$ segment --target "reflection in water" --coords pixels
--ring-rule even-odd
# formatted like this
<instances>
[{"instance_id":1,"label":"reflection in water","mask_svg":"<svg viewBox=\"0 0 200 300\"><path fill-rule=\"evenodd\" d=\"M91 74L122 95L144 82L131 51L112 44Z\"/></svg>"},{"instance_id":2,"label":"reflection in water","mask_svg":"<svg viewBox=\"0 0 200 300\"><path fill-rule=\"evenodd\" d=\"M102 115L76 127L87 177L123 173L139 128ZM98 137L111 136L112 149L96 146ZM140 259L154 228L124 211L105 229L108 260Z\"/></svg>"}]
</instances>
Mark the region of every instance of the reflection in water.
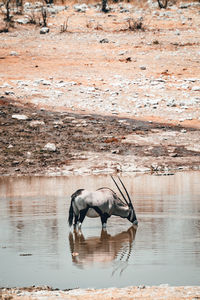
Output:
<instances>
[{"instance_id":1,"label":"reflection in water","mask_svg":"<svg viewBox=\"0 0 200 300\"><path fill-rule=\"evenodd\" d=\"M107 225L107 232L101 232L101 223L99 218L93 219L87 218L84 222L82 232L69 232L67 221L70 202L70 196L77 188L84 188L94 190L102 186L107 186L113 188L110 176L44 177L0 177L0 286L15 286L48 285L61 288L85 287L99 287L138 285L142 284L153 285L164 283L168 283L172 285L199 285L200 268L200 172L192 172L190 173L178 173L174 176L162 177L147 175L134 175L124 176L123 180L130 192L139 221L136 238L134 228L129 228L130 224L128 220L116 217L110 218Z\"/></svg>"},{"instance_id":2,"label":"reflection in water","mask_svg":"<svg viewBox=\"0 0 200 300\"><path fill-rule=\"evenodd\" d=\"M119 262L118 267L124 270L124 263L127 263L129 259L132 250L133 242L135 239L136 231L136 227L132 226L127 230L122 232L115 235L108 234L107 230L102 229L100 236L91 237L85 238L81 230L75 230L69 233L69 242L72 259L73 263L78 266L82 268L93 265L99 263L102 265L106 265L109 264L115 260Z\"/></svg>"}]
</instances>

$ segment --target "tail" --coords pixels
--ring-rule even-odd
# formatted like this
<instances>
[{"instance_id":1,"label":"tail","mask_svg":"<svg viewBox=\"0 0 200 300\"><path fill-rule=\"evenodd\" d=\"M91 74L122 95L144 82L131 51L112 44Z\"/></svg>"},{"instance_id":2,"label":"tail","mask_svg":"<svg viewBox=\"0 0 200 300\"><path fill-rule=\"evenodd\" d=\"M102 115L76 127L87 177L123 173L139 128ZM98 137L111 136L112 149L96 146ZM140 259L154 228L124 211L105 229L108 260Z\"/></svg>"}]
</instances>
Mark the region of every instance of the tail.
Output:
<instances>
[{"instance_id":1,"label":"tail","mask_svg":"<svg viewBox=\"0 0 200 300\"><path fill-rule=\"evenodd\" d=\"M74 215L73 205L72 205L75 200L76 197L80 195L83 190L84 189L81 189L77 190L73 195L72 193L71 199L71 203L69 211L69 215L68 220L69 226L72 226Z\"/></svg>"},{"instance_id":2,"label":"tail","mask_svg":"<svg viewBox=\"0 0 200 300\"><path fill-rule=\"evenodd\" d=\"M70 227L72 226L74 214L72 203L73 200L72 199L70 207L69 212L68 222Z\"/></svg>"}]
</instances>

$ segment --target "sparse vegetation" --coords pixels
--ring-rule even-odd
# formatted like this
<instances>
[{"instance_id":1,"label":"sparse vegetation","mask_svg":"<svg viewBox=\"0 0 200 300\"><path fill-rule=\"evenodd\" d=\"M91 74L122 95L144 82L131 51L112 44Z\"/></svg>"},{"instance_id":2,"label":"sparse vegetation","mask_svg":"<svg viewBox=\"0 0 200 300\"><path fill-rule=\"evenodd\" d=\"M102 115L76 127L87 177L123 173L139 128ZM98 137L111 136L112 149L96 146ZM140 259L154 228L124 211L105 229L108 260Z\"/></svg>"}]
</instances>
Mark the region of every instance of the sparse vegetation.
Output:
<instances>
[{"instance_id":1,"label":"sparse vegetation","mask_svg":"<svg viewBox=\"0 0 200 300\"><path fill-rule=\"evenodd\" d=\"M54 0L44 0L47 5L49 4L53 4L54 2Z\"/></svg>"},{"instance_id":2,"label":"sparse vegetation","mask_svg":"<svg viewBox=\"0 0 200 300\"><path fill-rule=\"evenodd\" d=\"M162 9L163 7L164 9L167 8L168 0L157 0L159 7L160 8Z\"/></svg>"},{"instance_id":3,"label":"sparse vegetation","mask_svg":"<svg viewBox=\"0 0 200 300\"><path fill-rule=\"evenodd\" d=\"M23 13L23 0L16 0L16 2L17 14L18 14L22 15Z\"/></svg>"},{"instance_id":4,"label":"sparse vegetation","mask_svg":"<svg viewBox=\"0 0 200 300\"><path fill-rule=\"evenodd\" d=\"M0 33L5 33L9 32L9 29L6 25L5 27L0 29Z\"/></svg>"},{"instance_id":5,"label":"sparse vegetation","mask_svg":"<svg viewBox=\"0 0 200 300\"><path fill-rule=\"evenodd\" d=\"M94 27L95 30L103 30L103 26L101 24L97 23Z\"/></svg>"},{"instance_id":6,"label":"sparse vegetation","mask_svg":"<svg viewBox=\"0 0 200 300\"><path fill-rule=\"evenodd\" d=\"M108 12L107 5L107 0L102 0L102 12L107 13Z\"/></svg>"},{"instance_id":7,"label":"sparse vegetation","mask_svg":"<svg viewBox=\"0 0 200 300\"><path fill-rule=\"evenodd\" d=\"M4 12L5 18L4 16L4 21L9 22L11 22L13 17L11 14L11 0L3 0L3 3L5 10L2 10L3 14Z\"/></svg>"},{"instance_id":8,"label":"sparse vegetation","mask_svg":"<svg viewBox=\"0 0 200 300\"><path fill-rule=\"evenodd\" d=\"M61 33L63 33L68 31L68 27L69 15L66 20L67 21L63 21L65 22L61 25L60 32Z\"/></svg>"},{"instance_id":9,"label":"sparse vegetation","mask_svg":"<svg viewBox=\"0 0 200 300\"><path fill-rule=\"evenodd\" d=\"M3 33L9 32L9 28L12 27L14 27L14 23L13 16L11 12L12 9L11 4L11 0L3 0L3 5L1 7L1 11L3 15L4 26L1 28L0 29L0 33L1 33L5 32Z\"/></svg>"},{"instance_id":10,"label":"sparse vegetation","mask_svg":"<svg viewBox=\"0 0 200 300\"><path fill-rule=\"evenodd\" d=\"M140 31L145 31L145 28L143 24L143 18L139 18L141 19L135 21L133 18L129 18L128 20L127 18L128 26L128 30L133 31L142 30Z\"/></svg>"},{"instance_id":11,"label":"sparse vegetation","mask_svg":"<svg viewBox=\"0 0 200 300\"><path fill-rule=\"evenodd\" d=\"M30 24L34 24L35 25L39 23L37 21L38 17L33 9L30 14L28 16L28 23Z\"/></svg>"},{"instance_id":12,"label":"sparse vegetation","mask_svg":"<svg viewBox=\"0 0 200 300\"><path fill-rule=\"evenodd\" d=\"M41 11L41 15L42 19L41 26L43 27L47 27L48 14L47 11L46 7L42 6Z\"/></svg>"}]
</instances>

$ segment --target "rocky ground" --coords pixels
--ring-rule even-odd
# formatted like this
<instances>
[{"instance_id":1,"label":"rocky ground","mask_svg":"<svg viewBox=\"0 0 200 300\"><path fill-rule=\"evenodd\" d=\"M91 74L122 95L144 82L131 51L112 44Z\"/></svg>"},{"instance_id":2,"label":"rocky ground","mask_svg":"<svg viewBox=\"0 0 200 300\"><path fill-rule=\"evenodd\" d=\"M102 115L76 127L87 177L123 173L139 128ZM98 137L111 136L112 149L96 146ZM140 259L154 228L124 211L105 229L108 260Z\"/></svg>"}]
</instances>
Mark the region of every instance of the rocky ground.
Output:
<instances>
[{"instance_id":1,"label":"rocky ground","mask_svg":"<svg viewBox=\"0 0 200 300\"><path fill-rule=\"evenodd\" d=\"M15 28L9 28L9 32L0 34L0 85L1 103L0 116L1 120L0 161L0 174L54 174L91 173L123 171L164 171L182 169L199 169L200 161L199 130L200 126L199 27L199 2L173 4L166 10L159 10L154 2L145 3L141 6L126 3L110 4L110 12L106 14L101 13L99 5L48 6L48 33L40 34L41 27L28 23L33 19L38 23L41 6L39 2L33 4L26 2L23 16L14 16ZM0 24L3 26L3 18Z\"/></svg>"},{"instance_id":2,"label":"rocky ground","mask_svg":"<svg viewBox=\"0 0 200 300\"><path fill-rule=\"evenodd\" d=\"M200 161L199 134L199 130L194 128L170 125L113 116L105 116L94 114L80 114L69 112L54 112L25 105L17 105L8 98L0 98L1 105L0 116L1 129L0 152L0 168L1 174L8 174L12 175L23 174L52 174L59 175L102 173L145 171L161 171L167 174L170 170L191 169L198 169Z\"/></svg>"},{"instance_id":3,"label":"rocky ground","mask_svg":"<svg viewBox=\"0 0 200 300\"><path fill-rule=\"evenodd\" d=\"M0 297L3 299L21 299L25 300L32 299L56 299L72 299L80 300L85 299L89 300L94 298L98 300L104 299L105 300L116 300L121 299L125 300L132 299L140 300L138 299L149 300L164 300L162 299L171 300L181 300L185 299L190 300L195 300L200 299L200 287L171 287L164 285L163 286L149 287L142 286L136 287L130 287L118 289L117 288L99 289L98 290L92 289L88 289L84 290L78 289L66 291L55 290L51 290L50 288L33 287L24 289L0 289Z\"/></svg>"}]
</instances>

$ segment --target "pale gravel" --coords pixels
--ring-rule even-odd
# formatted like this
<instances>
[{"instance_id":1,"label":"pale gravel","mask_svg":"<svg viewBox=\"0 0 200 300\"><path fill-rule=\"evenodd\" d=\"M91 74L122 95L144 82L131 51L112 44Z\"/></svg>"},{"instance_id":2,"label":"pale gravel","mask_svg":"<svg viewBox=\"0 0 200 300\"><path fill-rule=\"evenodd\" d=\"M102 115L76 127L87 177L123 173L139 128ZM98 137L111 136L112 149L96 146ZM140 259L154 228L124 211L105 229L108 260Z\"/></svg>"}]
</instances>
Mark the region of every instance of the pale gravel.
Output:
<instances>
[{"instance_id":1,"label":"pale gravel","mask_svg":"<svg viewBox=\"0 0 200 300\"><path fill-rule=\"evenodd\" d=\"M67 291L46 289L41 287L34 288L16 289L0 289L0 299L20 299L24 300L35 299L65 299L88 300L92 299L99 300L106 300L110 299L114 300L121 299L125 300L132 299L136 299L148 300L152 299L157 300L162 300L164 299L169 300L173 300L175 299L180 300L184 299L191 300L200 299L200 286L188 286L172 287L167 285L153 286L142 286L136 287L118 288L96 289L75 289Z\"/></svg>"}]
</instances>

